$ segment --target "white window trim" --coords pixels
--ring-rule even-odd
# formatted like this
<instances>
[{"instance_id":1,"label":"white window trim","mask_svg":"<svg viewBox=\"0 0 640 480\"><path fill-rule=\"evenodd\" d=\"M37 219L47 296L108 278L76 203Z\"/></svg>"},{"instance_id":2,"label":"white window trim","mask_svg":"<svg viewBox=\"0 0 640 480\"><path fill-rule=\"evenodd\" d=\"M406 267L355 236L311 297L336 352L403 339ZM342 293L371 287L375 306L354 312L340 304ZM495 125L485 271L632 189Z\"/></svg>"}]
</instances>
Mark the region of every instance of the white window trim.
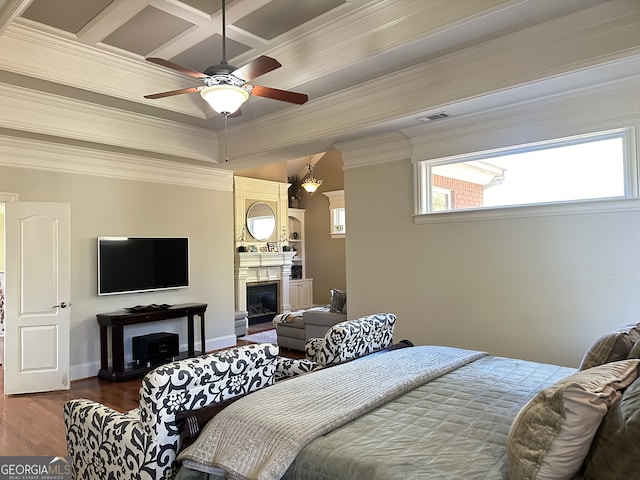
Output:
<instances>
[{"instance_id":1,"label":"white window trim","mask_svg":"<svg viewBox=\"0 0 640 480\"><path fill-rule=\"evenodd\" d=\"M344 195L344 190L324 192L321 193L329 199L330 221L330 234L331 238L345 238L346 232L346 227L343 233L334 232L334 214L333 210L337 208L345 208ZM345 221L346 224L346 218Z\"/></svg>"},{"instance_id":2,"label":"white window trim","mask_svg":"<svg viewBox=\"0 0 640 480\"><path fill-rule=\"evenodd\" d=\"M563 141L553 140L518 146L460 155L414 163L414 223L419 224L444 223L511 218L520 218L546 216L620 212L640 210L640 160L639 156L640 126L611 130L594 134L587 134L570 137ZM624 144L625 166L625 197L605 198L560 202L554 202L457 210L453 211L421 213L430 210L432 190L431 185L431 167L457 161L466 161L495 156L507 151L511 153L543 148L545 145L554 144L558 146L574 144L583 141L586 137L595 140L610 138L619 135L624 132L626 140ZM425 189L425 181L428 185Z\"/></svg>"}]
</instances>

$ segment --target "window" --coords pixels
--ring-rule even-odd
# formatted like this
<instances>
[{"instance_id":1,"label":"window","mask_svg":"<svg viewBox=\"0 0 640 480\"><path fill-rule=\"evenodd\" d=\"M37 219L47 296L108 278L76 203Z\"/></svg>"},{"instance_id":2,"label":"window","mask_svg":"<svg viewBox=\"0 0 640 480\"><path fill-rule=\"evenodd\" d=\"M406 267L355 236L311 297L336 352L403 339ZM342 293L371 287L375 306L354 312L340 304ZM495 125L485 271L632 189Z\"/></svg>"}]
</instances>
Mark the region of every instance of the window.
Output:
<instances>
[{"instance_id":1,"label":"window","mask_svg":"<svg viewBox=\"0 0 640 480\"><path fill-rule=\"evenodd\" d=\"M329 199L330 221L330 234L332 238L344 238L346 233L346 215L344 197L344 190L324 192L322 194Z\"/></svg>"},{"instance_id":2,"label":"window","mask_svg":"<svg viewBox=\"0 0 640 480\"><path fill-rule=\"evenodd\" d=\"M496 150L442 159L419 162L416 167L418 177L417 214L439 214L449 211L472 210L530 205L544 205L553 203L629 197L638 197L637 159L634 153L634 129L630 128Z\"/></svg>"},{"instance_id":3,"label":"window","mask_svg":"<svg viewBox=\"0 0 640 480\"><path fill-rule=\"evenodd\" d=\"M344 207L338 208L331 209L332 222L331 223L331 234L346 234L345 211Z\"/></svg>"}]
</instances>

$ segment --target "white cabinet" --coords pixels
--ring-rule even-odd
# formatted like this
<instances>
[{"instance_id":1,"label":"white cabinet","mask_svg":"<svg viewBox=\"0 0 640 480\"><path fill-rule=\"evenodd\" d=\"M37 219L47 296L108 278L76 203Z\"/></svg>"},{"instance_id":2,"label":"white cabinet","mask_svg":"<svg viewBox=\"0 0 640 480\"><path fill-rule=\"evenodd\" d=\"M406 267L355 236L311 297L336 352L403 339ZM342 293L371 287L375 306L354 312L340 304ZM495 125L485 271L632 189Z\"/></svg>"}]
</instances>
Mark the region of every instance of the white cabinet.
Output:
<instances>
[{"instance_id":1,"label":"white cabinet","mask_svg":"<svg viewBox=\"0 0 640 480\"><path fill-rule=\"evenodd\" d=\"M313 279L300 279L296 280L290 280L290 298L291 311L295 311L312 307L313 305Z\"/></svg>"},{"instance_id":2,"label":"white cabinet","mask_svg":"<svg viewBox=\"0 0 640 480\"><path fill-rule=\"evenodd\" d=\"M309 308L313 306L313 279L306 278L305 251L305 211L301 209L288 208L288 242L290 246L296 253L292 261L292 272L290 281L289 293L290 305L292 311Z\"/></svg>"}]
</instances>

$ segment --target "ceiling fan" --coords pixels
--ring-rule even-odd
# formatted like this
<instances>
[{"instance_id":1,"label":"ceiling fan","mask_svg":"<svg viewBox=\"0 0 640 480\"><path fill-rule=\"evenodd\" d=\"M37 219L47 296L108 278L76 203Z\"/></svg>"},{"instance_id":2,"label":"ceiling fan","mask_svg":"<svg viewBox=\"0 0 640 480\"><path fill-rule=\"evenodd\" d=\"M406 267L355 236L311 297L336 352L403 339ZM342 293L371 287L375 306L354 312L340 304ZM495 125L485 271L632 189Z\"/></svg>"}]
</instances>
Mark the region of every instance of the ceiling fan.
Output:
<instances>
[{"instance_id":1,"label":"ceiling fan","mask_svg":"<svg viewBox=\"0 0 640 480\"><path fill-rule=\"evenodd\" d=\"M226 1L222 0L222 59L219 64L208 66L203 73L186 68L164 59L154 57L146 58L147 61L172 69L201 81L204 85L159 93L143 96L148 99L155 99L182 94L200 92L202 98L206 100L214 110L228 117L241 115L240 106L252 95L278 100L301 105L307 102L308 96L304 94L257 85L252 85L247 82L282 66L277 60L264 55L239 68L228 64L226 58L225 5Z\"/></svg>"}]
</instances>

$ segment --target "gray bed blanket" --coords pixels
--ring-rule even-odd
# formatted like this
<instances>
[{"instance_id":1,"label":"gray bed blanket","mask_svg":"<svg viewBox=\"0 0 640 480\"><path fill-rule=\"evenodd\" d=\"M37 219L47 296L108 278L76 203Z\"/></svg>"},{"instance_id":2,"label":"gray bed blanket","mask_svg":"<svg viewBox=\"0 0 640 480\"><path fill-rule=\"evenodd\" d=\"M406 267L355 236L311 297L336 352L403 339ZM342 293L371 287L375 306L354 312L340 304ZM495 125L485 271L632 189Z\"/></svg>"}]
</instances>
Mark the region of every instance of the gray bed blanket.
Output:
<instances>
[{"instance_id":1,"label":"gray bed blanket","mask_svg":"<svg viewBox=\"0 0 640 480\"><path fill-rule=\"evenodd\" d=\"M382 405L422 384L486 355L486 353L447 347L426 346L402 349L374 355L286 381L256 392L232 404L211 420L194 444L183 451L178 458L191 469L214 473L223 472L229 478L243 480L276 480L281 478L302 448L313 440Z\"/></svg>"},{"instance_id":2,"label":"gray bed blanket","mask_svg":"<svg viewBox=\"0 0 640 480\"><path fill-rule=\"evenodd\" d=\"M346 425L315 440L302 450L284 476L284 480L507 480L507 436L513 419L522 406L541 390L576 371L570 368L515 359L489 356L482 358L423 385Z\"/></svg>"}]
</instances>

